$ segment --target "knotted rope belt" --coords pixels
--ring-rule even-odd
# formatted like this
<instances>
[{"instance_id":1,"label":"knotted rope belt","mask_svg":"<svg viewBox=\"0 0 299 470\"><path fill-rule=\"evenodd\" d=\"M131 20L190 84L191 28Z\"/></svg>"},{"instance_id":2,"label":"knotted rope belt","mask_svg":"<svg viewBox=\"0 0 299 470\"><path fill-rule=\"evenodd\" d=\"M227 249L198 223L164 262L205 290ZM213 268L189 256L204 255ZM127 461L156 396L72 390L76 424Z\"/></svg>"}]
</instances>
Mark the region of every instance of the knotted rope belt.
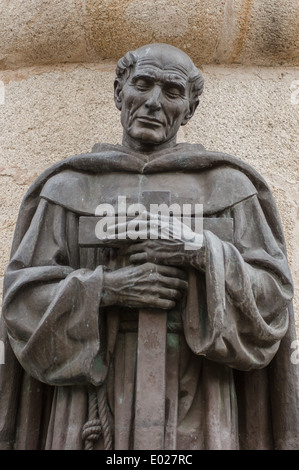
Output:
<instances>
[{"instance_id":1,"label":"knotted rope belt","mask_svg":"<svg viewBox=\"0 0 299 470\"><path fill-rule=\"evenodd\" d=\"M93 450L95 442L101 437L103 437L105 450L112 450L112 432L109 424L108 415L107 397L105 385L97 387L90 384L88 388L88 421L84 424L82 432L82 440L84 444L84 450Z\"/></svg>"}]
</instances>

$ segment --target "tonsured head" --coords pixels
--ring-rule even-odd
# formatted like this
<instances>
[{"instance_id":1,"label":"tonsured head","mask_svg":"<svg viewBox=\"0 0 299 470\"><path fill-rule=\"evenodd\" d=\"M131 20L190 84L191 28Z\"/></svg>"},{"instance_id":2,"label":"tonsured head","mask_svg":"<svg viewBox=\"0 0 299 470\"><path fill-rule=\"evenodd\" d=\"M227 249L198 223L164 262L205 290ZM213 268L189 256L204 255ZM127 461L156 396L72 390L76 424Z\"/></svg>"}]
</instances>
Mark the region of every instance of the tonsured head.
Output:
<instances>
[{"instance_id":1,"label":"tonsured head","mask_svg":"<svg viewBox=\"0 0 299 470\"><path fill-rule=\"evenodd\" d=\"M199 97L203 90L203 77L187 54L173 46L165 44L150 44L128 53L118 62L116 71L117 77L114 84L116 106L121 112L121 120L124 130L124 143L133 146L149 147L165 145L170 146L175 143L176 135L181 125L185 125L193 115L199 102Z\"/></svg>"}]
</instances>

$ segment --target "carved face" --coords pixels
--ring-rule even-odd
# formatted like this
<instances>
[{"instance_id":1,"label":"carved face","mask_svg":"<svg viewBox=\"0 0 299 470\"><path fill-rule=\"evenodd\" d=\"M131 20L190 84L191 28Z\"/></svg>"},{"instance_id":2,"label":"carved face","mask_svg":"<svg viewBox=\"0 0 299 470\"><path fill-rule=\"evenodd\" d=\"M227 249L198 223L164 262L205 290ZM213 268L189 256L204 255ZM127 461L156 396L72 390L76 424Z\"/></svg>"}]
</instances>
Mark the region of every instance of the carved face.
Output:
<instances>
[{"instance_id":1,"label":"carved face","mask_svg":"<svg viewBox=\"0 0 299 470\"><path fill-rule=\"evenodd\" d=\"M134 68L119 94L119 98L121 102L121 122L126 133L135 140L151 144L161 144L169 141L176 136L180 126L185 124L191 116L189 102L189 90L188 73L182 64L176 65L171 65L161 68L161 65L156 63L154 59L145 58L137 63Z\"/></svg>"}]
</instances>

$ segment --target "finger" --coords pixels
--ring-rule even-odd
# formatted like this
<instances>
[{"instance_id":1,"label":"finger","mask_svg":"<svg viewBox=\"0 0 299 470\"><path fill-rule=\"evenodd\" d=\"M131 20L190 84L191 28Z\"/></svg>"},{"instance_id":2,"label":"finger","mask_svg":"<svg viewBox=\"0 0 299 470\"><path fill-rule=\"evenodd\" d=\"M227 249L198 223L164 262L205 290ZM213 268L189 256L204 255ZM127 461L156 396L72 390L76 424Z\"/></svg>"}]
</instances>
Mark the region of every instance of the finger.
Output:
<instances>
[{"instance_id":1,"label":"finger","mask_svg":"<svg viewBox=\"0 0 299 470\"><path fill-rule=\"evenodd\" d=\"M168 266L179 266L183 265L183 261L181 259L177 258L170 257L172 258L164 258L163 261L163 265Z\"/></svg>"},{"instance_id":2,"label":"finger","mask_svg":"<svg viewBox=\"0 0 299 470\"><path fill-rule=\"evenodd\" d=\"M156 289L156 291L159 296L159 298L162 298L167 300L171 300L175 299L177 300L181 298L182 297L182 293L180 290L172 288L164 288L160 287Z\"/></svg>"},{"instance_id":3,"label":"finger","mask_svg":"<svg viewBox=\"0 0 299 470\"><path fill-rule=\"evenodd\" d=\"M147 261L148 259L148 254L144 252L143 253L139 253L132 255L131 255L129 259L131 263L143 263Z\"/></svg>"},{"instance_id":4,"label":"finger","mask_svg":"<svg viewBox=\"0 0 299 470\"><path fill-rule=\"evenodd\" d=\"M143 252L141 253L137 253L133 255L130 256L129 261L133 264L141 263L145 263L148 261L152 263L165 265L170 266L179 266L183 264L182 260L178 258L175 259L171 256L170 258L168 252L166 255L163 253L156 253L153 255L147 252Z\"/></svg>"},{"instance_id":5,"label":"finger","mask_svg":"<svg viewBox=\"0 0 299 470\"><path fill-rule=\"evenodd\" d=\"M156 269L160 274L171 277L175 277L180 279L184 279L184 281L187 277L185 271L179 268L171 266L157 265L156 264Z\"/></svg>"},{"instance_id":6,"label":"finger","mask_svg":"<svg viewBox=\"0 0 299 470\"><path fill-rule=\"evenodd\" d=\"M166 286L172 289L187 290L188 288L188 282L181 279L171 277L167 277L161 276L159 280L159 282L161 282Z\"/></svg>"},{"instance_id":7,"label":"finger","mask_svg":"<svg viewBox=\"0 0 299 470\"><path fill-rule=\"evenodd\" d=\"M127 254L134 254L142 252L140 251L145 251L145 246L144 242L136 242L138 243L131 244L129 248L127 250Z\"/></svg>"},{"instance_id":8,"label":"finger","mask_svg":"<svg viewBox=\"0 0 299 470\"><path fill-rule=\"evenodd\" d=\"M168 310L173 309L176 305L175 301L163 299L153 299L153 301L151 301L155 304L155 308L163 309L164 310Z\"/></svg>"},{"instance_id":9,"label":"finger","mask_svg":"<svg viewBox=\"0 0 299 470\"><path fill-rule=\"evenodd\" d=\"M157 264L153 262L146 262L140 266L140 269L145 273L149 272L154 274L155 273L163 275L170 277L182 279L186 280L187 279L187 275L183 269L171 266L165 266L161 264Z\"/></svg>"},{"instance_id":10,"label":"finger","mask_svg":"<svg viewBox=\"0 0 299 470\"><path fill-rule=\"evenodd\" d=\"M147 263L140 266L140 267L148 277L151 283L157 286L166 287L174 289L187 290L188 288L188 282L184 279L186 279L186 274L181 270L176 268L165 266L164 267L169 269L163 269L163 265L158 265L151 263ZM164 272L164 274L161 273Z\"/></svg>"}]
</instances>

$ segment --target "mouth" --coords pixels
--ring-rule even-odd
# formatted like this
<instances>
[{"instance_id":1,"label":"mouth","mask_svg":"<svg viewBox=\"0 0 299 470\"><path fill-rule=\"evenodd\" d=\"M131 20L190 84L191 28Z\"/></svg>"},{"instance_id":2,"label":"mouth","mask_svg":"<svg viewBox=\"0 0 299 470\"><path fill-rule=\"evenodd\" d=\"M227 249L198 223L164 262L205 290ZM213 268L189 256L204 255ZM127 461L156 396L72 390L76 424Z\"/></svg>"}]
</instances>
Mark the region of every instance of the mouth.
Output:
<instances>
[{"instance_id":1,"label":"mouth","mask_svg":"<svg viewBox=\"0 0 299 470\"><path fill-rule=\"evenodd\" d=\"M163 126L164 124L160 120L147 116L139 116L141 117L137 117L137 120L143 123L148 124L154 126Z\"/></svg>"}]
</instances>

